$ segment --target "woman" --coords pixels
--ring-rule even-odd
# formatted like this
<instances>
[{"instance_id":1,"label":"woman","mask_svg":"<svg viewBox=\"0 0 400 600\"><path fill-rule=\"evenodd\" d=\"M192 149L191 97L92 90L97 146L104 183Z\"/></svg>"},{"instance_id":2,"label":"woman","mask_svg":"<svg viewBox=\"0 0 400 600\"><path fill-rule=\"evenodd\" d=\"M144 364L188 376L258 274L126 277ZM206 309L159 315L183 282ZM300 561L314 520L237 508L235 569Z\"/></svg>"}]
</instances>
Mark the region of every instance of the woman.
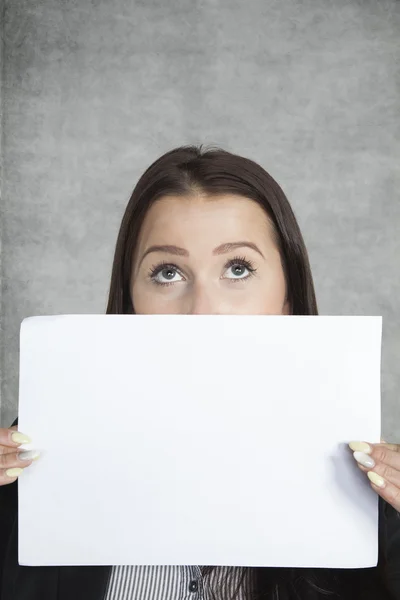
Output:
<instances>
[{"instance_id":1,"label":"woman","mask_svg":"<svg viewBox=\"0 0 400 600\"><path fill-rule=\"evenodd\" d=\"M107 311L111 314L268 314L317 315L317 306L308 256L296 219L282 190L269 174L253 161L218 149L203 151L202 147L182 147L165 154L147 169L134 189L123 218L116 246ZM380 560L377 568L354 570L192 567L19 567L17 559L17 478L32 461L32 455L24 453L18 457L18 446L26 439L13 429L0 430L1 458L0 471L1 531L3 575L1 600L137 600L229 599L311 600L321 598L380 600L400 598L400 522L397 512L400 508L400 453L397 445L356 442L351 444L357 464L367 475L375 492L380 495Z\"/></svg>"}]
</instances>

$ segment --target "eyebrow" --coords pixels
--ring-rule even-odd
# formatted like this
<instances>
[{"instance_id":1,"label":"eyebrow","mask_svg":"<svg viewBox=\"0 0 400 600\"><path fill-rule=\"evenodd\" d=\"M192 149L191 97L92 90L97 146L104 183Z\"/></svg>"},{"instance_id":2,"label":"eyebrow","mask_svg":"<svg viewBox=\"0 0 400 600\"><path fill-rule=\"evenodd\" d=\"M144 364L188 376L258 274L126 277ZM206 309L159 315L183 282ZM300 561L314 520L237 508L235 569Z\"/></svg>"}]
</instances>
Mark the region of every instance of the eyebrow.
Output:
<instances>
[{"instance_id":1,"label":"eyebrow","mask_svg":"<svg viewBox=\"0 0 400 600\"><path fill-rule=\"evenodd\" d=\"M239 241L237 242L231 242L222 244L214 249L212 253L214 255L218 255L225 254L231 251L239 248L246 247L252 249L258 253L264 258L264 256L260 250L257 245L251 242L243 241ZM144 258L149 254L155 252L159 252L171 254L178 256L184 256L188 257L189 253L186 249L173 245L153 245L146 250L141 259L139 265L143 262Z\"/></svg>"}]
</instances>

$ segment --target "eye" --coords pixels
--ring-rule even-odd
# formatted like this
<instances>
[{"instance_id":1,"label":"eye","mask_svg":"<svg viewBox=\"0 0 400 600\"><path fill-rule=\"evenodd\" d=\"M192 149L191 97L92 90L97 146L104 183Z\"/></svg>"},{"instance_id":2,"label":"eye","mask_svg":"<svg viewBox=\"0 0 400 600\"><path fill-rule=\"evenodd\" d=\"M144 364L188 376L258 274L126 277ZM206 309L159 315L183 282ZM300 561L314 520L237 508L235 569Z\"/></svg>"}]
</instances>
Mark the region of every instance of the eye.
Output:
<instances>
[{"instance_id":1,"label":"eye","mask_svg":"<svg viewBox=\"0 0 400 600\"><path fill-rule=\"evenodd\" d=\"M237 257L232 259L225 265L226 273L225 278L232 280L245 280L254 275L256 269L252 263L248 260L244 258Z\"/></svg>"},{"instance_id":2,"label":"eye","mask_svg":"<svg viewBox=\"0 0 400 600\"><path fill-rule=\"evenodd\" d=\"M179 272L175 265L162 263L156 266L152 267L150 274L150 278L155 284L162 285L167 285L175 283L184 279L184 278Z\"/></svg>"}]
</instances>

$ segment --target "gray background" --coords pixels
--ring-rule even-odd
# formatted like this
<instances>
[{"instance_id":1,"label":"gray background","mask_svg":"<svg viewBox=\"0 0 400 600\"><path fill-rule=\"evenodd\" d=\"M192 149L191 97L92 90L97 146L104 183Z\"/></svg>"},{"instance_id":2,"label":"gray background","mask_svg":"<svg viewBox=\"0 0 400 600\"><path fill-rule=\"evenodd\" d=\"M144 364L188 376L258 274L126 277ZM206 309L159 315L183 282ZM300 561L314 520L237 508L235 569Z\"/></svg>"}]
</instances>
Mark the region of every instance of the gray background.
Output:
<instances>
[{"instance_id":1,"label":"gray background","mask_svg":"<svg viewBox=\"0 0 400 600\"><path fill-rule=\"evenodd\" d=\"M3 6L2 86L1 303L1 424L7 427L17 415L19 326L25 316L50 314L104 312L115 242L122 213L138 177L150 163L172 147L189 143L215 144L258 161L279 181L292 203L309 249L321 314L356 315L384 315L382 379L384 437L400 443L400 201L400 104L399 81L400 47L400 2L393 0L354 1L334 0L207 0L203 2L175 0L44 0L6 0Z\"/></svg>"}]
</instances>

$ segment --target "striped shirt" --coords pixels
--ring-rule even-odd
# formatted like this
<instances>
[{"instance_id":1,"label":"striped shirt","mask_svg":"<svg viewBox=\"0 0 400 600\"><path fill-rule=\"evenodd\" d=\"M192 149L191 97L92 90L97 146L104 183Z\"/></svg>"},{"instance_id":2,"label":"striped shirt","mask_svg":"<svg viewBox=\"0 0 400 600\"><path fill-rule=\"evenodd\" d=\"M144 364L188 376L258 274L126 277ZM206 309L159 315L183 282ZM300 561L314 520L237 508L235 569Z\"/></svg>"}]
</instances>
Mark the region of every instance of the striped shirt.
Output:
<instances>
[{"instance_id":1,"label":"striped shirt","mask_svg":"<svg viewBox=\"0 0 400 600\"><path fill-rule=\"evenodd\" d=\"M253 592L251 574L252 570L239 567L215 567L212 571L209 567L187 566L114 566L112 570L106 593L105 600L226 600L234 597L238 600L246 600L250 598Z\"/></svg>"}]
</instances>

